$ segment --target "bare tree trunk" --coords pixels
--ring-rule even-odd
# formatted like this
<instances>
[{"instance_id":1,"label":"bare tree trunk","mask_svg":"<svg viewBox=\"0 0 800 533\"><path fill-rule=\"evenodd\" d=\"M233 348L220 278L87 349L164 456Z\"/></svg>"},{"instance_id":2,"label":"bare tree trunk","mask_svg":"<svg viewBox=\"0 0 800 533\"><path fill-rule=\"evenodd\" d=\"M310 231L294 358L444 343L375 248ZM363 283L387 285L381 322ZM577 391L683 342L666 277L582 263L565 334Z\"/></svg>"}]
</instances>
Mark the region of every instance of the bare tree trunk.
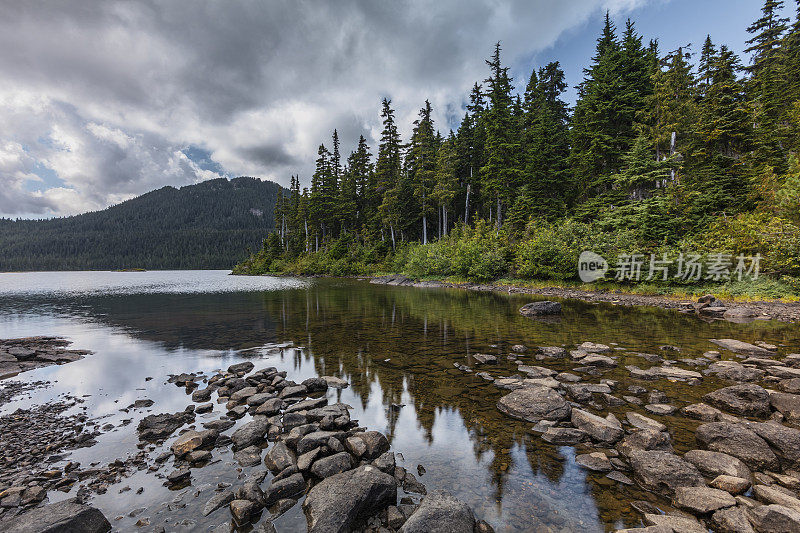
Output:
<instances>
[{"instance_id":1,"label":"bare tree trunk","mask_svg":"<svg viewBox=\"0 0 800 533\"><path fill-rule=\"evenodd\" d=\"M469 206L469 200L471 189L471 185L469 184L467 186L466 195L465 208L464 223L466 226L468 222Z\"/></svg>"},{"instance_id":2,"label":"bare tree trunk","mask_svg":"<svg viewBox=\"0 0 800 533\"><path fill-rule=\"evenodd\" d=\"M393 249L397 248L396 247L395 235L394 231L393 226L394 225L390 224L390 228L392 243Z\"/></svg>"},{"instance_id":3,"label":"bare tree trunk","mask_svg":"<svg viewBox=\"0 0 800 533\"><path fill-rule=\"evenodd\" d=\"M447 215L447 211L446 206L443 205L442 210L443 208L443 231L444 237L447 237L448 227Z\"/></svg>"},{"instance_id":4,"label":"bare tree trunk","mask_svg":"<svg viewBox=\"0 0 800 533\"><path fill-rule=\"evenodd\" d=\"M305 237L305 248L306 254L309 250L309 241L308 226L307 219L304 219Z\"/></svg>"},{"instance_id":5,"label":"bare tree trunk","mask_svg":"<svg viewBox=\"0 0 800 533\"><path fill-rule=\"evenodd\" d=\"M427 244L427 216L423 213L422 222L423 243L423 244Z\"/></svg>"},{"instance_id":6,"label":"bare tree trunk","mask_svg":"<svg viewBox=\"0 0 800 533\"><path fill-rule=\"evenodd\" d=\"M673 156L675 152L676 136L676 132L673 131L671 135L670 152L670 156L672 157ZM675 182L675 171L674 167L672 167L670 173L671 171L671 182Z\"/></svg>"},{"instance_id":7,"label":"bare tree trunk","mask_svg":"<svg viewBox=\"0 0 800 533\"><path fill-rule=\"evenodd\" d=\"M496 221L496 225L497 229L499 229L501 224L501 201L498 193L497 198L497 206Z\"/></svg>"}]
</instances>

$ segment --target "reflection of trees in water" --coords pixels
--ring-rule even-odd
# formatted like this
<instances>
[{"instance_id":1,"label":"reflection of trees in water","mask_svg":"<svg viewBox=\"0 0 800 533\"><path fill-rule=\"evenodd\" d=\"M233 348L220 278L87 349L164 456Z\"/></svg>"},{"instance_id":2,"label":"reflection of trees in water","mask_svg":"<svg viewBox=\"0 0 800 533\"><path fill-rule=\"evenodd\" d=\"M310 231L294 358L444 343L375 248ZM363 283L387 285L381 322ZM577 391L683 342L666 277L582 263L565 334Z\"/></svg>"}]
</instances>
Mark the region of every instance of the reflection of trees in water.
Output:
<instances>
[{"instance_id":1,"label":"reflection of trees in water","mask_svg":"<svg viewBox=\"0 0 800 533\"><path fill-rule=\"evenodd\" d=\"M433 442L433 428L440 410L458 414L469 435L475 460L481 462L491 453L488 470L496 500L501 501L513 462L511 450L523 445L532 472L556 483L564 476L564 460L556 448L527 433L531 425L501 416L494 406L502 392L472 374L465 374L453 367L454 362L470 364L469 354L485 352L498 354L500 360L490 373L511 375L517 367L505 358L509 345L519 343L533 346L570 344L585 341L616 342L638 350L654 350L663 343L681 346L689 357L712 347L704 339L722 337L795 343L799 334L788 325L757 323L743 326L726 323L706 324L691 317L654 309L635 309L566 301L559 322L533 321L519 315L515 310L529 299L502 294L376 286L355 282L323 281L302 289L258 293L107 296L57 302L58 311L81 316L127 330L134 337L161 342L168 348L240 349L289 340L304 349L286 350L286 363L298 368L311 362L319 375L337 375L347 379L365 409L375 393L383 405L404 403L404 392L412 403L403 409L414 409L418 428L428 442ZM606 523L624 518L628 506L620 504L620 496L636 490L615 485L610 492L605 480L590 477L589 487ZM394 436L398 416L389 413L389 438ZM544 365L566 371L571 364L549 362Z\"/></svg>"}]
</instances>

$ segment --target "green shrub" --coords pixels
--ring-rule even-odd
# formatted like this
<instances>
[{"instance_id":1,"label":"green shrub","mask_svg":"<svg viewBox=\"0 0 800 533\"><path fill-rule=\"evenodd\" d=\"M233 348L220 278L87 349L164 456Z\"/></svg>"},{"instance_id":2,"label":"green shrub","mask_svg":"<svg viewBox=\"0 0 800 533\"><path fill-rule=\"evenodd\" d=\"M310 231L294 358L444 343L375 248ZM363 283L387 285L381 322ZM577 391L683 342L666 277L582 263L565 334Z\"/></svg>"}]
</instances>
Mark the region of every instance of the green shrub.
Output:
<instances>
[{"instance_id":1,"label":"green shrub","mask_svg":"<svg viewBox=\"0 0 800 533\"><path fill-rule=\"evenodd\" d=\"M525 278L566 280L576 277L578 259L581 252L586 249L592 249L589 224L568 220L552 223L554 224L532 221L526 231L526 238L516 247L515 262L518 275Z\"/></svg>"}]
</instances>

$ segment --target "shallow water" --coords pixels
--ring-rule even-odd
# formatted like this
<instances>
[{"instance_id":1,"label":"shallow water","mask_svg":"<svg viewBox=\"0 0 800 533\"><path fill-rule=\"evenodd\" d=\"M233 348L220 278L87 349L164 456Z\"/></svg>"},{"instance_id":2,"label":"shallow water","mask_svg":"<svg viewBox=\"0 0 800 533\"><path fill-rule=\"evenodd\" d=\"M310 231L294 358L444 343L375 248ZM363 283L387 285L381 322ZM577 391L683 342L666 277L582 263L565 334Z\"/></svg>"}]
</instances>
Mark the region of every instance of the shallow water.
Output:
<instances>
[{"instance_id":1,"label":"shallow water","mask_svg":"<svg viewBox=\"0 0 800 533\"><path fill-rule=\"evenodd\" d=\"M34 335L62 335L75 342L71 347L95 351L83 361L31 371L17 378L24 381L51 380L52 386L30 398L22 397L0 408L2 414L68 393L86 397L89 415L119 427L99 438L96 446L72 452L69 460L102 464L137 453L136 422L147 413L180 411L191 402L184 389L165 383L168 373L211 371L247 358L259 367L276 366L297 381L316 375L339 375L352 383L351 388L327 394L354 407L351 415L366 427L385 432L411 472L421 463L428 471L420 478L430 489L445 488L467 502L498 531L600 531L639 524L639 515L629 507L630 500L647 499L666 509L668 501L582 470L573 459L583 448L551 446L529 431L531 424L514 421L498 413L494 403L504 393L480 378L455 369L453 363L473 364L470 353L498 354L500 363L486 368L494 376L516 374L516 364L506 359L512 345L569 346L586 341L617 344L620 366L601 377L622 381L616 395L634 383L666 392L672 404L681 407L723 383L706 376L697 387L665 381L634 382L623 365L652 366L624 350L659 353L659 345L676 345L682 350L675 358L696 357L715 346L707 339L729 337L751 342L761 340L780 345L780 354L800 351L800 330L794 325L772 322L744 324L710 323L671 311L565 301L561 319L540 322L520 316L516 310L531 297L444 289L374 286L365 282L229 276L223 271L176 271L168 272L87 272L0 274L0 338ZM135 522L146 515L152 525L163 524L170 530L206 530L231 519L224 508L203 519L199 512L218 482L230 482L262 467L240 469L227 448L214 449L215 463L193 471L191 488L170 492L153 473L137 472L93 500L101 508L119 530L136 530ZM679 417L654 417L671 426L677 450L690 449L695 423ZM278 531L303 530L305 522L299 504L275 521ZM562 371L578 366L569 362L535 362L529 354L522 361ZM120 412L139 397L157 402L148 410ZM627 405L608 409L621 418L628 409L646 413L641 407ZM198 422L220 416L220 406L211 414L198 416ZM406 404L397 413L386 410L389 403ZM51 501L75 494L65 494L50 491ZM135 517L126 516L133 509L145 509ZM154 458L166 445L149 454Z\"/></svg>"}]
</instances>

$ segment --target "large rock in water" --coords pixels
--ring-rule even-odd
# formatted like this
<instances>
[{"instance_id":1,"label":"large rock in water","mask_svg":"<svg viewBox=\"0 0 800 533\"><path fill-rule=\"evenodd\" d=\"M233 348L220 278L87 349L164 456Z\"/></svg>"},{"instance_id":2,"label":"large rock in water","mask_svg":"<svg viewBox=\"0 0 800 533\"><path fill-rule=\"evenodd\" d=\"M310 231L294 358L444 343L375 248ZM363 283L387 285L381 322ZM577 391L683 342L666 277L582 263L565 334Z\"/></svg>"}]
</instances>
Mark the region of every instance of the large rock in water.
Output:
<instances>
[{"instance_id":1,"label":"large rock in water","mask_svg":"<svg viewBox=\"0 0 800 533\"><path fill-rule=\"evenodd\" d=\"M475 519L472 511L467 504L459 500L446 491L438 490L427 495L422 501L419 507L408 519L400 530L400 533L438 533L473 532L475 525Z\"/></svg>"},{"instance_id":2,"label":"large rock in water","mask_svg":"<svg viewBox=\"0 0 800 533\"><path fill-rule=\"evenodd\" d=\"M138 424L137 428L140 440L156 440L163 439L167 437L180 427L195 420L194 406L190 406L184 411L172 414L166 413L145 416Z\"/></svg>"},{"instance_id":3,"label":"large rock in water","mask_svg":"<svg viewBox=\"0 0 800 533\"><path fill-rule=\"evenodd\" d=\"M747 466L740 460L728 454L714 451L704 450L690 450L683 455L684 459L695 465L701 472L711 478L723 475L747 479L751 479L752 474Z\"/></svg>"},{"instance_id":4,"label":"large rock in water","mask_svg":"<svg viewBox=\"0 0 800 533\"><path fill-rule=\"evenodd\" d=\"M773 356L775 353L764 348L748 343L734 339L710 339L710 342L736 353L761 356Z\"/></svg>"},{"instance_id":5,"label":"large rock in water","mask_svg":"<svg viewBox=\"0 0 800 533\"><path fill-rule=\"evenodd\" d=\"M701 425L696 430L695 437L698 442L710 450L725 453L739 459L752 469L759 470L776 470L779 466L777 457L766 442L754 432L741 424L725 422L714 422Z\"/></svg>"},{"instance_id":6,"label":"large rock in water","mask_svg":"<svg viewBox=\"0 0 800 533\"><path fill-rule=\"evenodd\" d=\"M246 424L239 428L232 434L231 438L236 449L242 449L258 443L263 439L269 428L269 422L265 419L258 418Z\"/></svg>"},{"instance_id":7,"label":"large rock in water","mask_svg":"<svg viewBox=\"0 0 800 533\"><path fill-rule=\"evenodd\" d=\"M755 423L751 422L746 424L748 428L752 430L760 437L768 443L784 465L785 469L795 469L800 467L800 430L790 428L775 422Z\"/></svg>"},{"instance_id":8,"label":"large rock in water","mask_svg":"<svg viewBox=\"0 0 800 533\"><path fill-rule=\"evenodd\" d=\"M396 503L397 487L394 477L384 473L374 466L366 465L326 478L310 490L302 505L307 517L309 533L337 533L353 530L358 521L370 517L388 506Z\"/></svg>"},{"instance_id":9,"label":"large rock in water","mask_svg":"<svg viewBox=\"0 0 800 533\"><path fill-rule=\"evenodd\" d=\"M613 444L623 436L624 432L620 424L614 420L609 420L580 409L573 409L571 415L571 422L577 428L585 432L596 441L604 442Z\"/></svg>"},{"instance_id":10,"label":"large rock in water","mask_svg":"<svg viewBox=\"0 0 800 533\"><path fill-rule=\"evenodd\" d=\"M560 314L561 310L561 303L550 301L538 301L536 302L528 303L520 308L519 311L523 316L539 316Z\"/></svg>"},{"instance_id":11,"label":"large rock in water","mask_svg":"<svg viewBox=\"0 0 800 533\"><path fill-rule=\"evenodd\" d=\"M770 414L770 395L764 388L751 383L746 383L722 388L707 394L703 397L704 401L713 406L726 411L739 415L760 418L767 418Z\"/></svg>"},{"instance_id":12,"label":"large rock in water","mask_svg":"<svg viewBox=\"0 0 800 533\"><path fill-rule=\"evenodd\" d=\"M777 504L758 506L747 510L748 517L757 531L765 533L780 533L796 531L800 531L800 512L794 510Z\"/></svg>"},{"instance_id":13,"label":"large rock in water","mask_svg":"<svg viewBox=\"0 0 800 533\"><path fill-rule=\"evenodd\" d=\"M706 486L702 475L695 466L674 454L663 451L647 451L635 450L629 455L630 463L636 478L644 488L672 496L678 487L695 487Z\"/></svg>"},{"instance_id":14,"label":"large rock in water","mask_svg":"<svg viewBox=\"0 0 800 533\"><path fill-rule=\"evenodd\" d=\"M7 533L104 533L111 530L111 525L101 511L72 499L35 508L26 513L6 521L0 521L0 531Z\"/></svg>"},{"instance_id":15,"label":"large rock in water","mask_svg":"<svg viewBox=\"0 0 800 533\"><path fill-rule=\"evenodd\" d=\"M530 422L537 422L543 420L559 421L569 418L571 411L571 407L559 393L549 387L539 386L530 386L514 390L509 394L500 398L497 403L498 410L511 417Z\"/></svg>"}]
</instances>

